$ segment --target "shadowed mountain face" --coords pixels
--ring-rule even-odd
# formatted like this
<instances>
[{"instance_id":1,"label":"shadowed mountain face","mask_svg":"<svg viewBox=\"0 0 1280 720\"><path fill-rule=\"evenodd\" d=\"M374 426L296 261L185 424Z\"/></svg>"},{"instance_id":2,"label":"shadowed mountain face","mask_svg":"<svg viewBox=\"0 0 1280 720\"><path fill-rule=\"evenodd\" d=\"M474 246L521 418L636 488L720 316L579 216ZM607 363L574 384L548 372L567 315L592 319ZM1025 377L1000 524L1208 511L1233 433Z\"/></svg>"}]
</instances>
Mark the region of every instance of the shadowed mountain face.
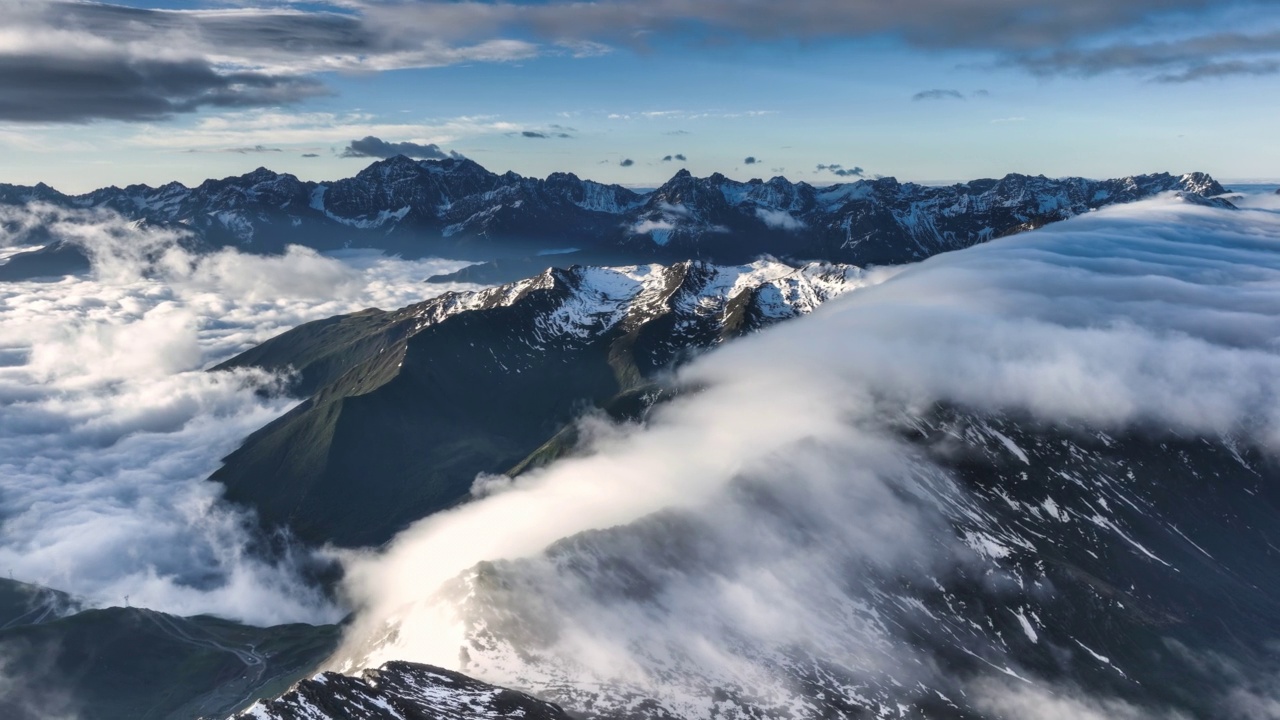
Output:
<instances>
[{"instance_id":1,"label":"shadowed mountain face","mask_svg":"<svg viewBox=\"0 0 1280 720\"><path fill-rule=\"evenodd\" d=\"M553 269L531 279L475 293L451 294L393 312L371 310L299 326L223 364L218 369L249 366L296 371L296 392L309 398L294 410L251 436L212 478L227 485L227 498L253 507L267 524L288 526L305 541L351 546L381 544L406 524L466 498L477 473L500 473L524 464L545 443L544 455L571 441L572 429L559 433L588 408L603 408L618 416L632 415L647 402L651 381L683 359L730 338L806 312L861 283L862 271L848 266L817 264L799 268L764 261L749 266L721 267L691 261L671 266Z\"/></svg>"},{"instance_id":2,"label":"shadowed mountain face","mask_svg":"<svg viewBox=\"0 0 1280 720\"><path fill-rule=\"evenodd\" d=\"M209 616L184 618L139 608L81 609L73 599L56 591L6 580L0 584L0 676L4 681L0 695L0 716L13 720L40 720L69 717L85 720L127 718L153 720L224 716L256 699L278 695L334 650L339 634L337 626L285 625L267 628L252 627Z\"/></svg>"},{"instance_id":3,"label":"shadowed mountain face","mask_svg":"<svg viewBox=\"0 0 1280 720\"><path fill-rule=\"evenodd\" d=\"M1225 190L1207 174L1147 175L1101 181L1011 175L946 187L923 186L885 178L819 188L781 178L736 182L719 174L697 179L684 170L648 195L558 172L544 179L495 174L466 159L412 161L402 156L375 163L354 177L327 183L306 182L262 168L243 176L208 181L193 189L182 185L111 187L80 196L66 196L46 186L24 187L0 185L0 205L40 205L72 210L106 209L137 222L191 232L194 245L209 249L230 246L249 252L278 253L291 243L324 250L368 246L404 255L508 261L489 271L491 281L504 282L541 271L547 264L534 258L547 251L575 251L567 263L618 264L702 259L720 263L743 263L765 254L802 261L819 260L867 265L907 262L1062 220L1098 208L1174 191L1207 198ZM0 267L0 281L82 271L86 266L82 251L56 238L41 251L16 256ZM28 243L49 242L33 227Z\"/></svg>"}]
</instances>

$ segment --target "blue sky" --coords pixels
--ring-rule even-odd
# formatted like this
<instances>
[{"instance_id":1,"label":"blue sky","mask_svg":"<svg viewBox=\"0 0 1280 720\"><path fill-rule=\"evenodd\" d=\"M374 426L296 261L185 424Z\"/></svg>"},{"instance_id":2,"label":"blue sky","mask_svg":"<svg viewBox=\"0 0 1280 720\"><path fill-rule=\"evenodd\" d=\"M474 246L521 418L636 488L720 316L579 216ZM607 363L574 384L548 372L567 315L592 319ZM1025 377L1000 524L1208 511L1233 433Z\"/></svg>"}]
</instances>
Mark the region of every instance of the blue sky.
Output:
<instances>
[{"instance_id":1,"label":"blue sky","mask_svg":"<svg viewBox=\"0 0 1280 720\"><path fill-rule=\"evenodd\" d=\"M557 170L634 186L658 185L682 166L701 176L717 171L739 179L780 175L817 184L845 181L819 164L925 182L951 181L1016 172L1102 177L1144 172L1204 170L1224 179L1280 177L1280 10L1275 2L980 0L906 0L896 3L820 0L783 4L746 0L607 0L590 6L561 1L462 3L338 0L332 3L232 2L131 2L114 5L15 0L0 13L0 87L0 183L44 183L72 193L110 184L199 182L264 166L312 180L349 176L377 158L353 155L351 141L369 137L467 156L494 170L541 176Z\"/></svg>"}]
</instances>

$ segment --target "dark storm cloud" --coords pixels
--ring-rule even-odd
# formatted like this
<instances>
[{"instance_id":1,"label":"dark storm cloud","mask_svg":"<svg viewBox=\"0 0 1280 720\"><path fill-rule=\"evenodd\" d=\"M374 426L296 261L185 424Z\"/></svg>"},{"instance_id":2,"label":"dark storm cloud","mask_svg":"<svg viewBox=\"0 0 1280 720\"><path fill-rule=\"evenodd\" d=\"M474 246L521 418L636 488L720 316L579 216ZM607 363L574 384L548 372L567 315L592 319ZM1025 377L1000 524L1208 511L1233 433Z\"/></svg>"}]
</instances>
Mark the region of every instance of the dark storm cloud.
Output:
<instances>
[{"instance_id":1,"label":"dark storm cloud","mask_svg":"<svg viewBox=\"0 0 1280 720\"><path fill-rule=\"evenodd\" d=\"M634 160L627 158L619 162L620 167L630 167L634 165Z\"/></svg>"},{"instance_id":2,"label":"dark storm cloud","mask_svg":"<svg viewBox=\"0 0 1280 720\"><path fill-rule=\"evenodd\" d=\"M755 156L749 156L744 159L744 164L749 165L753 165L758 163L759 161Z\"/></svg>"},{"instance_id":3,"label":"dark storm cloud","mask_svg":"<svg viewBox=\"0 0 1280 720\"><path fill-rule=\"evenodd\" d=\"M913 101L954 99L961 100L966 99L960 91L952 89L932 89L930 90L922 91L915 94L912 98Z\"/></svg>"},{"instance_id":4,"label":"dark storm cloud","mask_svg":"<svg viewBox=\"0 0 1280 720\"><path fill-rule=\"evenodd\" d=\"M846 168L840 164L818 164L815 170L829 172L840 177L863 177L865 171L860 167L856 167Z\"/></svg>"},{"instance_id":5,"label":"dark storm cloud","mask_svg":"<svg viewBox=\"0 0 1280 720\"><path fill-rule=\"evenodd\" d=\"M83 122L99 119L130 120L155 120L208 107L237 108L284 105L327 92L322 85L309 78L246 72L222 74L203 61L132 60L125 58L68 57L52 55L0 55L0 120L24 122Z\"/></svg>"},{"instance_id":6,"label":"dark storm cloud","mask_svg":"<svg viewBox=\"0 0 1280 720\"><path fill-rule=\"evenodd\" d=\"M463 157L455 152L442 150L437 144L420 144L409 142L392 143L373 136L368 136L359 140L352 140L346 148L340 153L340 157L349 158L371 157L376 158L388 158L400 155L417 159L435 159L458 158Z\"/></svg>"}]
</instances>

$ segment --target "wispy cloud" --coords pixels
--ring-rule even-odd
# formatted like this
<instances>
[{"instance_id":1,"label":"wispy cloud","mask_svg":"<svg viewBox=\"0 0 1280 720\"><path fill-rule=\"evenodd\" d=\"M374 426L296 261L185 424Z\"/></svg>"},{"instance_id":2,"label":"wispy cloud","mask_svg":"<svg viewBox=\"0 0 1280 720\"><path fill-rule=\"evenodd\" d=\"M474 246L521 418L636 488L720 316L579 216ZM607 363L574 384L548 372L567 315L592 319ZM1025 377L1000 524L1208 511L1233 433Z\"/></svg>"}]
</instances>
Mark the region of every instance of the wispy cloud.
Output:
<instances>
[{"instance_id":1,"label":"wispy cloud","mask_svg":"<svg viewBox=\"0 0 1280 720\"><path fill-rule=\"evenodd\" d=\"M1280 72L1280 30L1262 33L1224 32L1193 35L1169 41L1118 43L1085 49L1069 48L1019 54L1007 60L1006 64L1019 66L1039 75L1056 75L1063 74L1087 77L1116 72L1157 73L1150 78L1158 82L1180 83L1239 75L1270 75Z\"/></svg>"},{"instance_id":2,"label":"wispy cloud","mask_svg":"<svg viewBox=\"0 0 1280 720\"><path fill-rule=\"evenodd\" d=\"M214 149L191 149L186 152L193 153L218 152L221 153L246 154L259 154L278 153L283 152L282 148L263 146L265 145L256 145L251 147L237 147Z\"/></svg>"},{"instance_id":3,"label":"wispy cloud","mask_svg":"<svg viewBox=\"0 0 1280 720\"><path fill-rule=\"evenodd\" d=\"M334 144L346 145L351 139L372 136L376 138L411 138L413 143L444 145L466 138L500 135L521 130L519 125L493 117L481 116L464 116L436 121L429 124L383 122L366 113L294 113L275 110L250 110L206 116L189 127L165 127L143 124L125 142L134 147L165 148L180 151L190 148L213 150L228 147L262 145L270 147L301 145L313 147Z\"/></svg>"}]
</instances>

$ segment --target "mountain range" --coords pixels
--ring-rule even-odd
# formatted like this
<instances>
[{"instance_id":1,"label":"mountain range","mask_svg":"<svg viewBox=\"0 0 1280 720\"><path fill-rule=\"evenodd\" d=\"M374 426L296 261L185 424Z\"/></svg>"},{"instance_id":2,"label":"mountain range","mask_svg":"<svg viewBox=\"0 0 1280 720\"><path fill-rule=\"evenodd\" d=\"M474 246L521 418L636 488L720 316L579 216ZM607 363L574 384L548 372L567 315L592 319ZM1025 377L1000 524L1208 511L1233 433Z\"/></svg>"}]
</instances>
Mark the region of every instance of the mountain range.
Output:
<instances>
[{"instance_id":1,"label":"mountain range","mask_svg":"<svg viewBox=\"0 0 1280 720\"><path fill-rule=\"evenodd\" d=\"M1208 719L1226 702L1222 687L1243 687L1276 664L1267 640L1280 633L1268 523L1280 507L1274 465L1230 436L1190 440L1139 429L1121 433L940 404L914 409L890 422L900 440L948 472L964 492L927 482L907 493L945 518L941 536L967 549L966 561L928 584L858 565L859 584L831 586L832 636L815 651L742 642L736 650L794 690L782 699L656 645L635 653L651 685L636 685L555 655L556 620L574 615L533 592L549 561L569 586L594 588L600 597L661 612L646 603L715 554L715 528L675 510L628 525L567 537L534 559L482 563L453 583L466 628L466 670L495 684L431 666L392 661L349 675L314 671L337 645L337 626L252 628L211 617L180 618L134 608L84 610L56 591L0 581L0 639L32 673L0 709L15 717L37 717L25 700L69 689L81 718L222 716L262 697L243 718L454 717L643 720L678 717L991 717L991 711L965 692L967 679L1018 666L1057 684ZM1223 187L1204 174L1140 176L1104 181L1021 176L935 188L880 179L820 188L779 178L744 183L682 172L649 194L557 174L542 180L494 174L467 160L415 161L400 157L376 163L347 181L311 183L265 170L198 186L108 188L74 198L45 187L0 186L0 204L40 204L70 212L107 208L138 224L184 229L194 248L274 253L294 243L328 250L349 246L486 261L450 277L499 284L391 310L372 309L300 325L211 369L254 367L285 374L301 404L247 438L213 475L230 501L252 509L267 531L283 529L308 544L366 547L382 545L412 521L481 496L485 485L571 455L595 417L642 422L653 408L693 388L672 385L672 369L725 342L818 310L822 304L869 282L865 265L906 263L1117 204L1175 191L1189 202L1229 207ZM34 226L24 240L47 245L0 266L0 280L55 274L87 264L81 249ZM786 527L785 505L749 482L737 491L777 513L766 517ZM943 678L908 684L901 648ZM884 646L865 646L867 625L885 629ZM626 561L631 555L665 559L659 567ZM849 647L871 653L851 662Z\"/></svg>"},{"instance_id":2,"label":"mountain range","mask_svg":"<svg viewBox=\"0 0 1280 720\"><path fill-rule=\"evenodd\" d=\"M767 254L793 262L819 260L865 265L908 262L1041 226L1105 206L1175 191L1204 199L1223 194L1225 189L1205 173L1141 175L1103 181L1013 174L948 186L926 186L883 178L819 187L778 177L739 182L718 173L699 179L683 169L655 191L641 193L556 172L544 179L492 173L469 159L415 160L398 156L374 163L349 179L318 183L261 168L242 176L207 181L192 189L175 182L156 188L144 185L105 188L73 197L46 186L0 185L0 205L53 207L65 211L109 210L135 223L187 231L195 248L234 247L247 252L278 253L291 243L326 250L348 247L374 248L411 257L433 256L499 263L466 270L460 278L488 282L508 282L544 269L546 253L566 254L557 264L626 264L697 259L737 265ZM74 241L50 237L43 226L15 230L20 242L44 247L14 256L0 268L0 279L18 279L83 271L89 262Z\"/></svg>"}]
</instances>

